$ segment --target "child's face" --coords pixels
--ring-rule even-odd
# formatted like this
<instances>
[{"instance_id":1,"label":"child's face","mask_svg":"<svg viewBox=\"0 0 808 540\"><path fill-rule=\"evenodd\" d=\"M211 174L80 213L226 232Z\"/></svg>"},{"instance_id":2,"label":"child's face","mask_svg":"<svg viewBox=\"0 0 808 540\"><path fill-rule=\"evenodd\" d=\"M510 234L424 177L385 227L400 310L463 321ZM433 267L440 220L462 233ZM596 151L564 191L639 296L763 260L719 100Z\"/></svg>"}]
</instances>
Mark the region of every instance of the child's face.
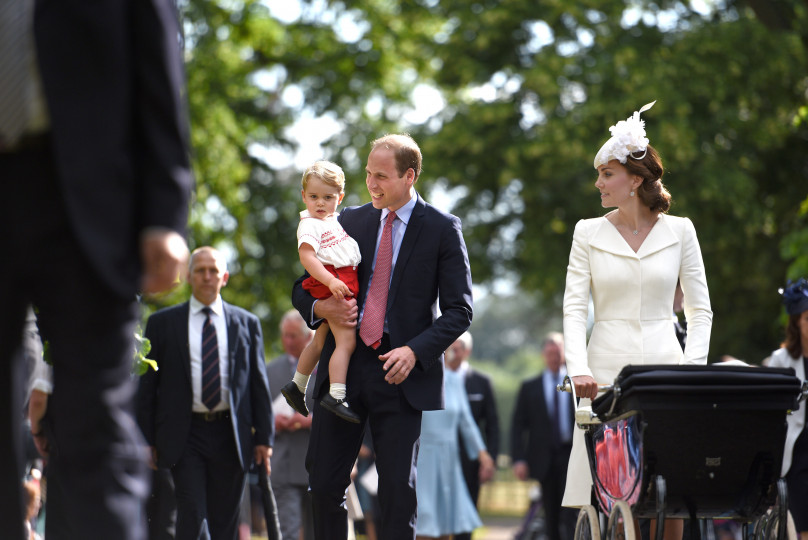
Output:
<instances>
[{"instance_id":1,"label":"child's face","mask_svg":"<svg viewBox=\"0 0 808 540\"><path fill-rule=\"evenodd\" d=\"M308 180L306 189L302 191L302 197L310 216L320 219L324 219L336 212L336 208L340 203L344 195L338 187L327 184L318 176L312 175Z\"/></svg>"}]
</instances>

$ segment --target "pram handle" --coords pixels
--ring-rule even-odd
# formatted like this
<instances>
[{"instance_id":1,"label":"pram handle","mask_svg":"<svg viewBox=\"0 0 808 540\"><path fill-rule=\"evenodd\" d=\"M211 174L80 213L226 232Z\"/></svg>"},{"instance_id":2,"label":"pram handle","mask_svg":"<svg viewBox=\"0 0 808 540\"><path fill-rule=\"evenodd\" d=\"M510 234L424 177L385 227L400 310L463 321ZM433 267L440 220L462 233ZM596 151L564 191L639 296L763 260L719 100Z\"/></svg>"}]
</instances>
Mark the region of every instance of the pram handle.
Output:
<instances>
[{"instance_id":1,"label":"pram handle","mask_svg":"<svg viewBox=\"0 0 808 540\"><path fill-rule=\"evenodd\" d=\"M556 386L557 391L561 392L574 393L574 388L570 381L569 377L565 377L564 382ZM598 384L598 394L612 389L615 386L612 384Z\"/></svg>"},{"instance_id":2,"label":"pram handle","mask_svg":"<svg viewBox=\"0 0 808 540\"><path fill-rule=\"evenodd\" d=\"M557 391L570 393L573 401L573 405L575 409L575 420L578 425L582 426L587 424L598 423L597 416L592 411L591 406L579 406L574 385L569 375L565 375L563 382L556 387ZM598 384L598 391L600 393L613 389L614 385Z\"/></svg>"}]
</instances>

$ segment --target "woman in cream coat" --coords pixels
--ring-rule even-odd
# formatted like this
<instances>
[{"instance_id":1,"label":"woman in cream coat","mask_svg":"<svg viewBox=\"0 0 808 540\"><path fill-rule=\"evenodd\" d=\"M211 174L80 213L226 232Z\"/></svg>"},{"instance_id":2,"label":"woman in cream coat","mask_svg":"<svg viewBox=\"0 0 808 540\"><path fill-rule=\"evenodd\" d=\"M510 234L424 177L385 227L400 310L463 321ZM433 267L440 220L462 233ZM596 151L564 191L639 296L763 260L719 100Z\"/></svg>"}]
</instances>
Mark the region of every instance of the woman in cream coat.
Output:
<instances>
[{"instance_id":1,"label":"woman in cream coat","mask_svg":"<svg viewBox=\"0 0 808 540\"><path fill-rule=\"evenodd\" d=\"M689 219L666 215L671 198L661 181L663 169L659 155L649 143L639 114L651 106L646 106L627 120L611 127L612 137L599 151L593 163L599 174L595 185L600 192L603 208L617 208L602 217L579 221L575 228L567 275L564 302L564 331L567 370L585 407L596 396L598 384L611 384L624 365L706 363L712 319L712 314L702 258L694 227ZM576 425L563 505L577 507L590 504L592 481L582 432ZM674 295L678 281L684 293L684 311L688 325L688 337L684 354L676 336L672 319ZM586 326L590 293L594 304L594 324L588 346L586 342ZM666 527L666 538L676 538L677 532ZM675 525L681 537L681 520Z\"/></svg>"},{"instance_id":2,"label":"woman in cream coat","mask_svg":"<svg viewBox=\"0 0 808 540\"><path fill-rule=\"evenodd\" d=\"M800 540L808 540L808 432L805 428L807 402L803 401L798 410L787 416L787 433L781 474L787 481L789 509L794 519L796 529L800 535ZM795 283L791 283L782 291L783 299L788 317L785 340L781 348L773 352L768 365L772 367L788 367L794 369L797 377L801 380L806 380L806 363L808 363L808 281L801 279Z\"/></svg>"}]
</instances>

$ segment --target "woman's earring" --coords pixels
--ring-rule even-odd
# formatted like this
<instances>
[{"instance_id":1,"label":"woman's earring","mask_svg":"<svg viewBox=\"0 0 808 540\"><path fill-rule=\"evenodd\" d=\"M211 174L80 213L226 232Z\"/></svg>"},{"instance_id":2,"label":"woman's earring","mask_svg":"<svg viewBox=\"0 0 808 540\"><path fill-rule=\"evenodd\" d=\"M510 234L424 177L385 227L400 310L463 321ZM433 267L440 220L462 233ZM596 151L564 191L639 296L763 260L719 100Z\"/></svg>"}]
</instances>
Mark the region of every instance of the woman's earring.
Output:
<instances>
[{"instance_id":1,"label":"woman's earring","mask_svg":"<svg viewBox=\"0 0 808 540\"><path fill-rule=\"evenodd\" d=\"M633 191L631 191L630 194L631 197L634 197L635 196L635 192Z\"/></svg>"}]
</instances>

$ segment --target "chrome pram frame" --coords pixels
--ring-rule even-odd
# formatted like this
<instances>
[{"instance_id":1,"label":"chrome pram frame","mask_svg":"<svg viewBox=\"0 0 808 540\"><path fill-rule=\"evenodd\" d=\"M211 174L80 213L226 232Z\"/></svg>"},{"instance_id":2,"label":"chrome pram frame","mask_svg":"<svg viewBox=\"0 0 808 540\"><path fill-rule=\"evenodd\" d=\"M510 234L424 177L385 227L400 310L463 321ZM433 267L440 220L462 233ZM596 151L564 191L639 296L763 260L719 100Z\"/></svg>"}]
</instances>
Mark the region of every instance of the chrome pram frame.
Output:
<instances>
[{"instance_id":1,"label":"chrome pram frame","mask_svg":"<svg viewBox=\"0 0 808 540\"><path fill-rule=\"evenodd\" d=\"M570 391L576 407L576 423L583 430L593 485L592 504L581 508L574 537L600 539L599 511L608 517L605 535L609 539L619 532L626 538L634 539L634 518L656 518L656 538L661 538L665 518L690 518L698 535L696 523L714 519L729 519L743 523L745 531L752 524L755 538L784 538L787 519L787 492L784 481L779 478L786 432L786 415L796 410L808 391L808 383L798 380L791 369L714 365L705 366L683 365L626 366L611 385L600 385L601 393L590 407L579 407L569 376L559 390Z\"/></svg>"}]
</instances>

